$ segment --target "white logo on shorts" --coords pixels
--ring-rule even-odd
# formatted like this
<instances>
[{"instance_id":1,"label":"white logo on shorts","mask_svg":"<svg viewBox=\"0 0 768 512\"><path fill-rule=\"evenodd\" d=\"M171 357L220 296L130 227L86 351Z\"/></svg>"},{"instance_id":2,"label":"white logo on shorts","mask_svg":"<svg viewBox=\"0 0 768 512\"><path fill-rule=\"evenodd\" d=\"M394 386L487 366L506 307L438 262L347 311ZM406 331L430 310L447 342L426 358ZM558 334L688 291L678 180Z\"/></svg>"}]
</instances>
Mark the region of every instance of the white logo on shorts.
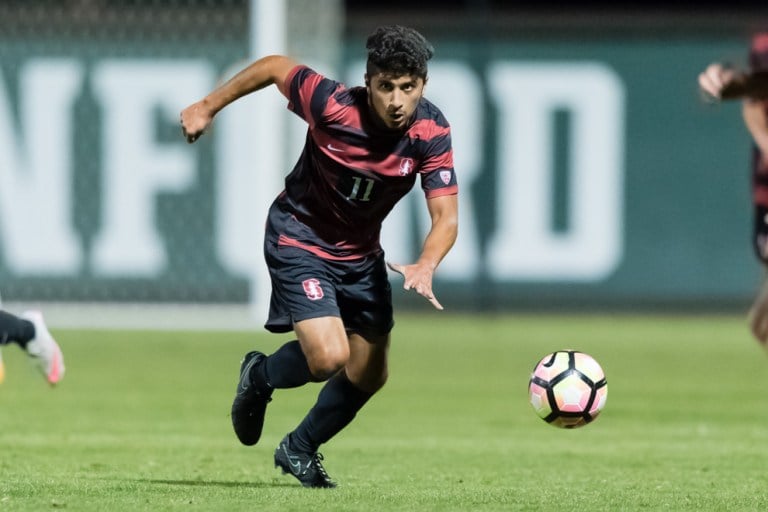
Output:
<instances>
[{"instance_id":1,"label":"white logo on shorts","mask_svg":"<svg viewBox=\"0 0 768 512\"><path fill-rule=\"evenodd\" d=\"M322 299L324 297L324 293L320 285L320 281L315 278L311 278L303 281L302 284L303 288L308 299L313 300L313 301Z\"/></svg>"}]
</instances>

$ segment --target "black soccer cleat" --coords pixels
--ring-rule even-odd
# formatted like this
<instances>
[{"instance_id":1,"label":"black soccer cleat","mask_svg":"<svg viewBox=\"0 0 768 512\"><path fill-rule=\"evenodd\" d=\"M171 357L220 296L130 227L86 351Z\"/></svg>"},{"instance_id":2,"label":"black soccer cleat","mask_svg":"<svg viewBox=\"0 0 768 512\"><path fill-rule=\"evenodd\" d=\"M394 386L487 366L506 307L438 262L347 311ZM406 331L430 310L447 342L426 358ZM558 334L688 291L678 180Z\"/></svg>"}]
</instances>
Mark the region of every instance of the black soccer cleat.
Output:
<instances>
[{"instance_id":1,"label":"black soccer cleat","mask_svg":"<svg viewBox=\"0 0 768 512\"><path fill-rule=\"evenodd\" d=\"M275 451L274 458L276 468L281 468L284 474L290 474L297 478L303 487L316 488L334 488L338 485L330 479L321 462L323 458L322 454L318 453L307 453L295 451L290 448L288 435L280 443Z\"/></svg>"},{"instance_id":2,"label":"black soccer cleat","mask_svg":"<svg viewBox=\"0 0 768 512\"><path fill-rule=\"evenodd\" d=\"M241 364L240 373L236 394L231 409L231 417L234 430L241 443L248 446L255 445L259 440L262 432L266 408L271 399L272 390L258 389L251 381L250 374L253 367L262 363L266 357L262 352L252 351L245 356Z\"/></svg>"}]
</instances>

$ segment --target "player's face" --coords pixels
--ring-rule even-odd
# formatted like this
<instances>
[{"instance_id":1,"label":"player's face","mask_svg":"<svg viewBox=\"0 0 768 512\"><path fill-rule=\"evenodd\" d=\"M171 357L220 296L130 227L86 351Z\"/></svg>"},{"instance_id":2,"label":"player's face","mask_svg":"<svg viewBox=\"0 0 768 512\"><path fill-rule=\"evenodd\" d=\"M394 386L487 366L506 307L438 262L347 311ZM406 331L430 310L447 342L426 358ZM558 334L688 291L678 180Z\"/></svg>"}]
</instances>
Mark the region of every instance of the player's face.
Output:
<instances>
[{"instance_id":1,"label":"player's face","mask_svg":"<svg viewBox=\"0 0 768 512\"><path fill-rule=\"evenodd\" d=\"M391 74L381 72L371 75L366 75L369 103L375 115L387 128L395 130L404 130L408 125L423 94L425 80L420 77L411 75L395 76Z\"/></svg>"}]
</instances>

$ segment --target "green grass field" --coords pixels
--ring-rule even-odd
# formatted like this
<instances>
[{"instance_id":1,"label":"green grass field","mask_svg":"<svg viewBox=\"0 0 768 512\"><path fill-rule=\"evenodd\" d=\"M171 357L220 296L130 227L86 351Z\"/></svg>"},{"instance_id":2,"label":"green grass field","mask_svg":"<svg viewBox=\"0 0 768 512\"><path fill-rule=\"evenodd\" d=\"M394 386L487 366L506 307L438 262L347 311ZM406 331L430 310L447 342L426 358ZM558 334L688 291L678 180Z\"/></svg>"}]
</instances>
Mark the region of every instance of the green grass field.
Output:
<instances>
[{"instance_id":1,"label":"green grass field","mask_svg":"<svg viewBox=\"0 0 768 512\"><path fill-rule=\"evenodd\" d=\"M180 510L221 511L489 511L768 510L768 358L750 337L742 316L523 316L489 317L440 315L400 316L394 332L390 381L342 434L323 447L326 470L341 485L335 490L305 489L273 468L272 453L279 439L299 421L313 401L320 385L276 392L269 408L262 442L249 448L237 444L228 416L241 354L255 346L270 352L288 338L261 333L86 331L53 330L67 354L68 375L59 388L49 389L16 346L3 350L8 375L0 390L0 510L147 511ZM608 376L609 394L606 410L593 424L578 430L559 430L538 419L527 402L527 381L533 365L547 352L566 348L585 350L600 361Z\"/></svg>"}]
</instances>

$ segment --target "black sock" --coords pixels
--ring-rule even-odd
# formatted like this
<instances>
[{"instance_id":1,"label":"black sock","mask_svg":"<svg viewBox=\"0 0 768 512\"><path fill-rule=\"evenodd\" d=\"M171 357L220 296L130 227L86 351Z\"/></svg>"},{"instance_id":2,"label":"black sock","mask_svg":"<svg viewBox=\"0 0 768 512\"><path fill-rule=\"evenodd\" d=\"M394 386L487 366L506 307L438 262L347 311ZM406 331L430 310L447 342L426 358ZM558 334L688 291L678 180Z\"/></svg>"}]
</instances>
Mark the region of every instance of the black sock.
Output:
<instances>
[{"instance_id":1,"label":"black sock","mask_svg":"<svg viewBox=\"0 0 768 512\"><path fill-rule=\"evenodd\" d=\"M285 344L272 354L267 357L264 363L253 368L251 375L252 382L259 386L265 385L269 388L280 389L299 387L313 380L306 358L298 341L294 340Z\"/></svg>"},{"instance_id":2,"label":"black sock","mask_svg":"<svg viewBox=\"0 0 768 512\"><path fill-rule=\"evenodd\" d=\"M34 323L11 314L4 311L0 311L0 345L4 345L14 341L25 348L28 341L34 338L35 334Z\"/></svg>"},{"instance_id":3,"label":"black sock","mask_svg":"<svg viewBox=\"0 0 768 512\"><path fill-rule=\"evenodd\" d=\"M301 423L290 435L290 443L292 448L302 452L311 453L316 452L320 445L326 442L350 423L358 412L373 394L360 389L350 382L343 370L330 379L329 379L320 392L316 403Z\"/></svg>"}]
</instances>

